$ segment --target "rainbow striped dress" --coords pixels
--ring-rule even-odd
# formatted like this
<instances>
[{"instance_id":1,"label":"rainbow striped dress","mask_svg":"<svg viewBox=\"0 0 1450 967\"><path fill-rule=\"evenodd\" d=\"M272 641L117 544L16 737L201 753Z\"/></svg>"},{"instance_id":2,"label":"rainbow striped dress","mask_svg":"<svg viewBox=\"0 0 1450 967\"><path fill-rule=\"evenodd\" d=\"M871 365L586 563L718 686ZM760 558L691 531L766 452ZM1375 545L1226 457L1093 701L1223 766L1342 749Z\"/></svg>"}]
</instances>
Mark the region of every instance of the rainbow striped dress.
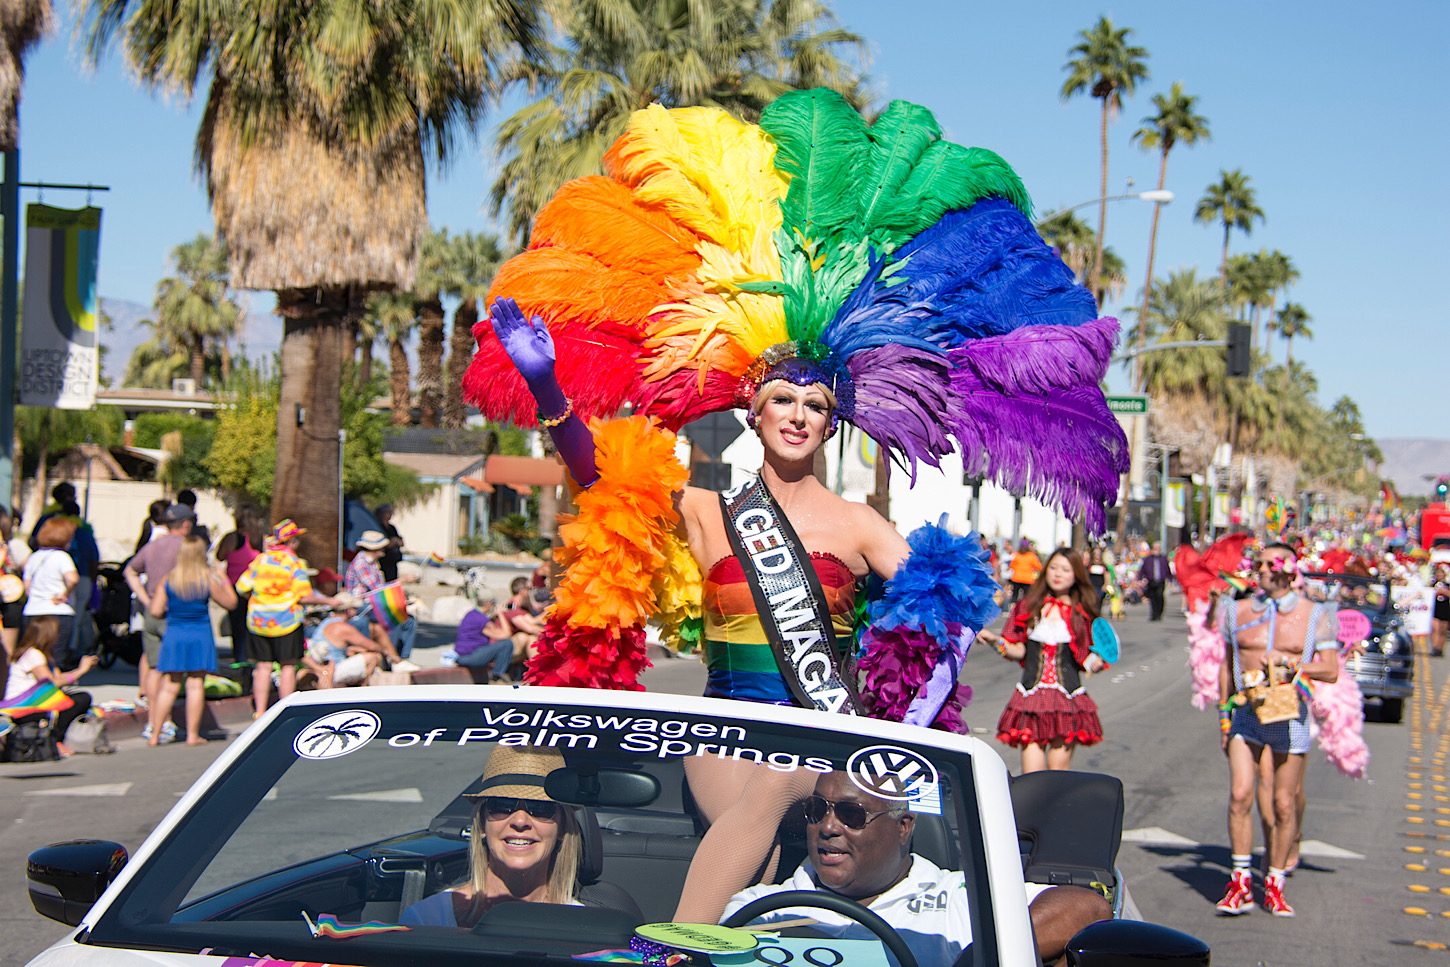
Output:
<instances>
[{"instance_id":1,"label":"rainbow striped dress","mask_svg":"<svg viewBox=\"0 0 1450 967\"><path fill-rule=\"evenodd\" d=\"M796 704L782 674L759 617L752 592L738 559L732 555L719 560L706 575L703 592L704 648L708 674L705 696L790 705ZM846 649L854 640L856 580L849 568L833 555L814 552L809 556L824 592L838 646Z\"/></svg>"}]
</instances>

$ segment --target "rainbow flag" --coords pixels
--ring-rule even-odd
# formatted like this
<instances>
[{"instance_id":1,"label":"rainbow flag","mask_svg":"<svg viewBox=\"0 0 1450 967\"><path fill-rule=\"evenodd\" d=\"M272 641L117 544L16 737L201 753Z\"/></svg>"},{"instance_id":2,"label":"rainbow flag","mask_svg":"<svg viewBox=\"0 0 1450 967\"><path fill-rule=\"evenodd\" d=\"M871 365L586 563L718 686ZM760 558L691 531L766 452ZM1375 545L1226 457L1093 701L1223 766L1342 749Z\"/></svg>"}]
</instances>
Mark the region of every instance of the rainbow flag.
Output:
<instances>
[{"instance_id":1,"label":"rainbow flag","mask_svg":"<svg viewBox=\"0 0 1450 967\"><path fill-rule=\"evenodd\" d=\"M428 566L437 567L442 567L445 565L446 561L444 557L436 552L431 552L426 562Z\"/></svg>"},{"instance_id":2,"label":"rainbow flag","mask_svg":"<svg viewBox=\"0 0 1450 967\"><path fill-rule=\"evenodd\" d=\"M1229 585L1235 592L1240 593L1246 592L1250 586L1248 581L1237 575L1221 570L1219 572L1219 578Z\"/></svg>"},{"instance_id":3,"label":"rainbow flag","mask_svg":"<svg viewBox=\"0 0 1450 967\"><path fill-rule=\"evenodd\" d=\"M408 617L406 597L399 583L385 585L366 595L363 599L371 608L374 619L385 625L391 630L401 625Z\"/></svg>"},{"instance_id":4,"label":"rainbow flag","mask_svg":"<svg viewBox=\"0 0 1450 967\"><path fill-rule=\"evenodd\" d=\"M22 694L0 704L0 712L13 718L40 713L58 712L72 707L75 702L53 682L47 681L39 683Z\"/></svg>"},{"instance_id":5,"label":"rainbow flag","mask_svg":"<svg viewBox=\"0 0 1450 967\"><path fill-rule=\"evenodd\" d=\"M578 961L601 963L632 964L641 965L645 963L644 954L626 949L607 949L586 953L572 955L571 959ZM678 953L670 953L655 961L671 967L685 962L685 955Z\"/></svg>"},{"instance_id":6,"label":"rainbow flag","mask_svg":"<svg viewBox=\"0 0 1450 967\"><path fill-rule=\"evenodd\" d=\"M335 915L320 913L314 922L303 910L302 915L307 923L312 936L343 940L370 935L391 932L412 930L410 926L373 921L359 924L341 924Z\"/></svg>"},{"instance_id":7,"label":"rainbow flag","mask_svg":"<svg viewBox=\"0 0 1450 967\"><path fill-rule=\"evenodd\" d=\"M1302 699L1307 702L1313 702L1315 695L1315 687L1313 681L1304 676L1302 672L1296 672L1293 683Z\"/></svg>"}]
</instances>

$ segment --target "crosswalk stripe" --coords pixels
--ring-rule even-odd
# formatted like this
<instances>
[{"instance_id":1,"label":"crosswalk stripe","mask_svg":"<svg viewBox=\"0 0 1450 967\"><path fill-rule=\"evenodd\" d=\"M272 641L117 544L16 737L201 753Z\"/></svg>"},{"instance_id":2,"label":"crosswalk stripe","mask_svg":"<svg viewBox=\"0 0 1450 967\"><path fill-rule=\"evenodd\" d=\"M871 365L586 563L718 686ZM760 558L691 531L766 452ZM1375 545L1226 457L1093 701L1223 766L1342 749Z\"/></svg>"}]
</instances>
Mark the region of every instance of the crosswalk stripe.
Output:
<instances>
[{"instance_id":1,"label":"crosswalk stripe","mask_svg":"<svg viewBox=\"0 0 1450 967\"><path fill-rule=\"evenodd\" d=\"M337 801L356 801L402 803L420 803L424 801L419 789L412 787L398 789L328 796L328 800Z\"/></svg>"},{"instance_id":2,"label":"crosswalk stripe","mask_svg":"<svg viewBox=\"0 0 1450 967\"><path fill-rule=\"evenodd\" d=\"M129 782L112 783L66 787L51 789L26 791L25 796L63 796L86 797L121 797L127 794L133 783Z\"/></svg>"}]
</instances>

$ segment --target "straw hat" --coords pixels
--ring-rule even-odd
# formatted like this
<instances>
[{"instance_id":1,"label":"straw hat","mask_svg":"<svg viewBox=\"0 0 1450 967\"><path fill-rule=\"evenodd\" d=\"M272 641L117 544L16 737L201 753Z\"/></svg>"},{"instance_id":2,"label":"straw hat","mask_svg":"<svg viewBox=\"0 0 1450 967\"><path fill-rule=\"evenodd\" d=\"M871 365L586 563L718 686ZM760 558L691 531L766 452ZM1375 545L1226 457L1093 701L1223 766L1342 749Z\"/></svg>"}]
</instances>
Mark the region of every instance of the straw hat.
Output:
<instances>
[{"instance_id":1,"label":"straw hat","mask_svg":"<svg viewBox=\"0 0 1450 967\"><path fill-rule=\"evenodd\" d=\"M557 750L536 749L507 746L497 746L491 755L477 788L463 794L465 798L476 799L491 796L553 800L544 790L543 780L549 773L566 765L563 756Z\"/></svg>"},{"instance_id":2,"label":"straw hat","mask_svg":"<svg viewBox=\"0 0 1450 967\"><path fill-rule=\"evenodd\" d=\"M382 533L375 530L365 530L359 537L356 542L357 547L364 550L380 550L388 547L389 539Z\"/></svg>"}]
</instances>

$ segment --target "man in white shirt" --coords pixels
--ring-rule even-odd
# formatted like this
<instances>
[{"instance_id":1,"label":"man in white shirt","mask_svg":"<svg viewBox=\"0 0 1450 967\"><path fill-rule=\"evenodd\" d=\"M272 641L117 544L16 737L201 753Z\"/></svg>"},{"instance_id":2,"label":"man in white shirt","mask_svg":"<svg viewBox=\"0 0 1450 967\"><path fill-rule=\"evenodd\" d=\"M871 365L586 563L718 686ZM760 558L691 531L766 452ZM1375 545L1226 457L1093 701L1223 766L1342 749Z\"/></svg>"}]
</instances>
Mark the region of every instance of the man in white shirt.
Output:
<instances>
[{"instance_id":1,"label":"man in white shirt","mask_svg":"<svg viewBox=\"0 0 1450 967\"><path fill-rule=\"evenodd\" d=\"M846 773L837 771L820 777L813 796L805 801L808 859L785 884L753 886L732 897L724 912L726 918L754 899L789 890L826 890L855 901L877 913L900 934L922 967L953 964L971 942L969 898L962 871L945 871L910 849L915 819L903 803L887 801L861 790ZM1049 887L1028 883L1027 892L1039 953L1044 961L1061 958L1069 939L1081 928L1113 914L1106 900L1093 891L1076 887ZM802 907L773 911L761 920L808 918L818 921L816 928L841 939L872 939L875 935L850 919L820 908Z\"/></svg>"}]
</instances>

